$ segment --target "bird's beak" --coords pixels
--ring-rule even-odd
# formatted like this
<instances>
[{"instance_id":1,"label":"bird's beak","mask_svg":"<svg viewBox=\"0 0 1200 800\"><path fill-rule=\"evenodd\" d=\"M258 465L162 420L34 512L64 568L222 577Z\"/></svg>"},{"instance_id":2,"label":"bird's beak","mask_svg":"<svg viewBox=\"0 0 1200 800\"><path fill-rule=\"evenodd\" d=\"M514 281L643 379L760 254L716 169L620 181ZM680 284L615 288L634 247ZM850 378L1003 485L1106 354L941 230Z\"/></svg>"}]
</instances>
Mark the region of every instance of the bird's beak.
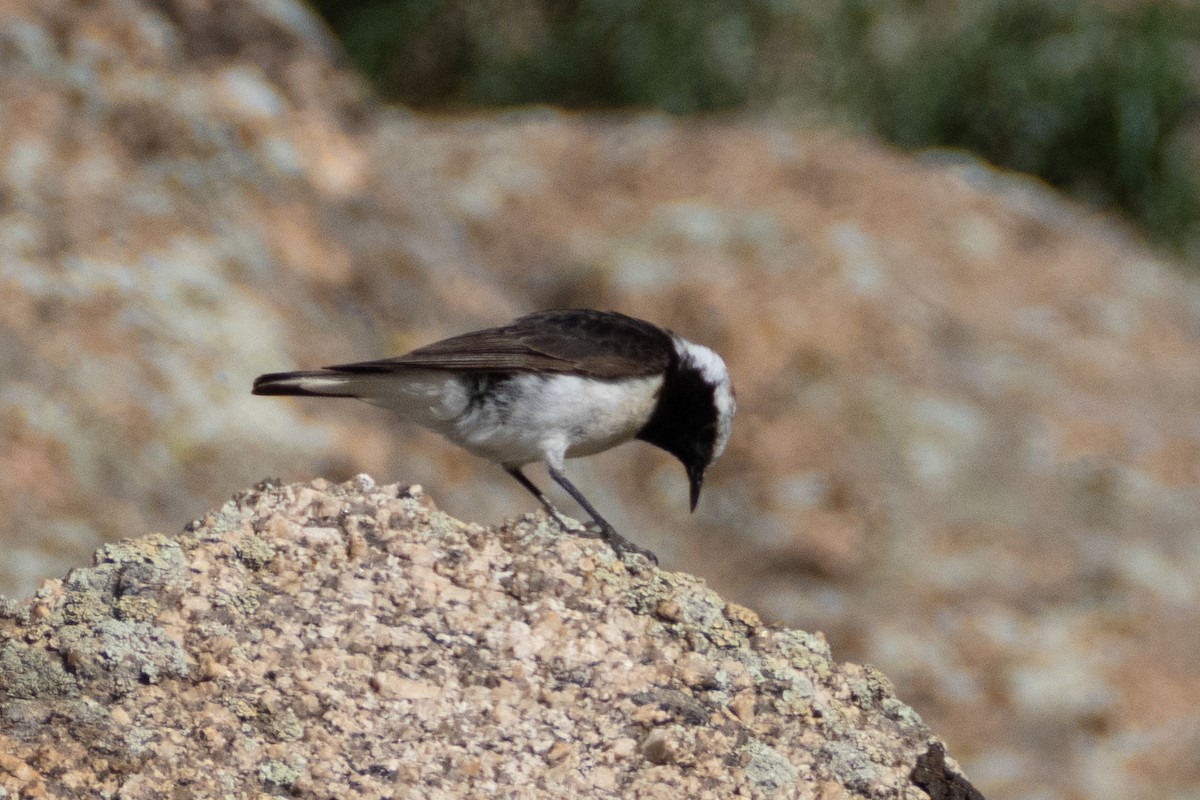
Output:
<instances>
[{"instance_id":1,"label":"bird's beak","mask_svg":"<svg viewBox=\"0 0 1200 800\"><path fill-rule=\"evenodd\" d=\"M698 501L704 478L704 468L700 467L694 468L690 466L687 470L690 483L690 511L694 512Z\"/></svg>"}]
</instances>

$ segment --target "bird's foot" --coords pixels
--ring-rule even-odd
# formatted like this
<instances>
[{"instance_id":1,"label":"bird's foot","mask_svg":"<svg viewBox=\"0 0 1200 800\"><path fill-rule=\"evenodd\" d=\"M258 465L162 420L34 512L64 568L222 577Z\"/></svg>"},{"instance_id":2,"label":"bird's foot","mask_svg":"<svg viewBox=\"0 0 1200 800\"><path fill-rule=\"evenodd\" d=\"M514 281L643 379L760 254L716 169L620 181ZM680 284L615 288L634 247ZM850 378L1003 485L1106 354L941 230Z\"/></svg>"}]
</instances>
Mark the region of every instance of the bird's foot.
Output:
<instances>
[{"instance_id":1,"label":"bird's foot","mask_svg":"<svg viewBox=\"0 0 1200 800\"><path fill-rule=\"evenodd\" d=\"M561 514L552 509L550 514L564 532L573 534L592 539L602 539L608 543L620 558L629 553L634 553L642 556L656 566L659 562L655 553L648 549L635 544L622 536L609 524L592 521L579 523L578 527L569 524Z\"/></svg>"},{"instance_id":2,"label":"bird's foot","mask_svg":"<svg viewBox=\"0 0 1200 800\"><path fill-rule=\"evenodd\" d=\"M633 543L625 538L609 525L598 525L599 536L609 543L619 558L623 558L627 553L634 553L642 556L656 566L659 564L657 556L650 550Z\"/></svg>"}]
</instances>

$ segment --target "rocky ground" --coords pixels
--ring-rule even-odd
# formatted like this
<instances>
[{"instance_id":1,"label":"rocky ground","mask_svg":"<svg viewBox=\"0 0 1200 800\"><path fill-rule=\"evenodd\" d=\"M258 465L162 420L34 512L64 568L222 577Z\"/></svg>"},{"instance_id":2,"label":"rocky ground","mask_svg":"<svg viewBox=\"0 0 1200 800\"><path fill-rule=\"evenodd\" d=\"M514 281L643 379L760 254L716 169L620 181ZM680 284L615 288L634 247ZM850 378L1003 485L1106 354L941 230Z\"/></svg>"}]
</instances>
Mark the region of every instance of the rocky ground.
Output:
<instances>
[{"instance_id":1,"label":"rocky ground","mask_svg":"<svg viewBox=\"0 0 1200 800\"><path fill-rule=\"evenodd\" d=\"M1200 294L1192 278L1151 252L1116 221L1074 206L1040 185L952 154L900 155L872 143L768 120L574 116L543 110L436 119L381 107L349 72L303 7L282 2L0 0L0 583L0 591L19 597L86 560L101 543L152 530L176 531L195 514L266 475L344 479L360 471L427 484L454 516L487 524L531 510L530 498L506 476L364 406L250 397L249 382L260 372L377 357L543 306L581 304L639 313L723 352L738 384L739 414L729 452L712 471L696 515L687 516L685 476L668 456L638 444L567 466L574 480L625 533L770 621L825 633L837 659L876 664L941 736L985 795L1038 798L1186 797L1200 789L1200 479Z\"/></svg>"},{"instance_id":2,"label":"rocky ground","mask_svg":"<svg viewBox=\"0 0 1200 800\"><path fill-rule=\"evenodd\" d=\"M750 609L727 602L692 576L659 571L638 555L621 562L598 540L564 534L542 514L492 529L462 523L436 510L419 487L381 486L362 475L347 484L261 484L193 524L178 538L155 535L104 546L90 567L73 570L0 617L0 797L189 797L524 798L912 798L979 798L913 710L899 701L886 677L873 668L833 662L823 637L764 624Z\"/></svg>"}]
</instances>

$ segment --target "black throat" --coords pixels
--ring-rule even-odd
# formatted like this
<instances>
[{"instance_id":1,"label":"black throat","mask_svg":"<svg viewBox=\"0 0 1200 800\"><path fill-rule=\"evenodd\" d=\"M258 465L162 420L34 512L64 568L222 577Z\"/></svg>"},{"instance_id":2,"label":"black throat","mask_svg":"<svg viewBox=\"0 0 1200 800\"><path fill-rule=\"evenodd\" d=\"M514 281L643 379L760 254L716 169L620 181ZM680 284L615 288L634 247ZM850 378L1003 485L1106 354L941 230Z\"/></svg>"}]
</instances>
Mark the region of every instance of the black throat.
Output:
<instances>
[{"instance_id":1,"label":"black throat","mask_svg":"<svg viewBox=\"0 0 1200 800\"><path fill-rule=\"evenodd\" d=\"M655 408L649 420L638 433L637 438L659 447L677 457L690 472L697 471L701 473L711 460L716 436L716 410L713 385L704 380L699 371L683 363L676 352L672 351L671 361L664 375L664 382Z\"/></svg>"}]
</instances>

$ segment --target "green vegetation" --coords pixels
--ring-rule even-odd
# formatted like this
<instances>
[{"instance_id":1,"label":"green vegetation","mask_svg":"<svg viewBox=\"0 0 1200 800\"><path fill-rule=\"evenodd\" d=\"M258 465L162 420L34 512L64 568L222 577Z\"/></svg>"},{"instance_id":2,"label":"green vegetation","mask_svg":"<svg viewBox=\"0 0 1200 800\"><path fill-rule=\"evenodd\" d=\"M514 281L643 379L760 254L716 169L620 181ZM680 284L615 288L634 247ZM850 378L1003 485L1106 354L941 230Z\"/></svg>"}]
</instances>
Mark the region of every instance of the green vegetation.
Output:
<instances>
[{"instance_id":1,"label":"green vegetation","mask_svg":"<svg viewBox=\"0 0 1200 800\"><path fill-rule=\"evenodd\" d=\"M860 54L865 85L861 92L843 90L839 96L884 137L906 148L940 145L964 148L1000 165L1039 176L1100 206L1117 206L1137 219L1155 239L1178 247L1186 245L1200 219L1192 124L1200 89L1192 77L1200 11L1151 4L1116 14L1096 4L1028 1L981 5L969 18L957 20L953 30L921 31L907 50L889 58L874 52Z\"/></svg>"},{"instance_id":2,"label":"green vegetation","mask_svg":"<svg viewBox=\"0 0 1200 800\"><path fill-rule=\"evenodd\" d=\"M418 107L462 107L546 103L569 107L659 107L674 113L687 113L745 105L748 79L753 69L753 34L747 27L756 18L755 3L736 0L364 0L317 0L315 5L342 39L350 55L386 97Z\"/></svg>"},{"instance_id":3,"label":"green vegetation","mask_svg":"<svg viewBox=\"0 0 1200 800\"><path fill-rule=\"evenodd\" d=\"M1155 240L1183 251L1196 251L1200 235L1197 165L1200 93L1200 5L1179 2L1102 3L1087 0L587 0L317 0L317 6L342 38L349 53L387 98L418 107L452 108L540 103L576 108L658 108L678 114L747 109L832 120L874 132L906 148L959 147L1006 167L1038 175L1098 205L1119 207L1138 220Z\"/></svg>"}]
</instances>

